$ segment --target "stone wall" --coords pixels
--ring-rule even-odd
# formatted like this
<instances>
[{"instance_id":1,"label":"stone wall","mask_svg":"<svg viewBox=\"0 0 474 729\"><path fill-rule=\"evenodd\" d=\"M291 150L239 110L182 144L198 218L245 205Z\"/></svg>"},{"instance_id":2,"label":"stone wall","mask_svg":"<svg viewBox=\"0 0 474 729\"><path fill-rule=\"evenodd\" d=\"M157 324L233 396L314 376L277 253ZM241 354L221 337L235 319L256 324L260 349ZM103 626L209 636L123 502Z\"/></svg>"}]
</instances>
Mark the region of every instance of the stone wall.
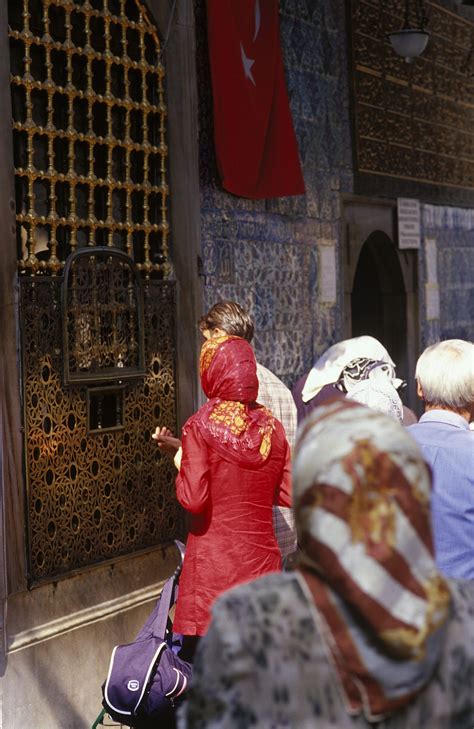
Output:
<instances>
[{"instance_id":1,"label":"stone wall","mask_svg":"<svg viewBox=\"0 0 474 729\"><path fill-rule=\"evenodd\" d=\"M1 680L0 728L9 729L89 729L102 708L101 686L107 675L111 654L115 645L133 640L153 609L165 581L179 563L178 551L173 545L93 568L58 581L47 584L9 596L7 630L8 659L6 673Z\"/></svg>"},{"instance_id":2,"label":"stone wall","mask_svg":"<svg viewBox=\"0 0 474 729\"><path fill-rule=\"evenodd\" d=\"M249 309L256 322L255 346L258 359L273 370L290 385L311 366L314 358L341 336L341 292L337 290L335 302L322 303L320 292L320 251L322 245L334 246L338 261L340 244L341 192L352 192L352 169L346 48L343 0L324 0L316 3L311 0L281 0L280 29L288 91L306 186L306 196L255 201L234 197L220 188L213 149L212 106L207 50L205 9L202 0L195 0L200 113L199 117L202 259L202 275L204 279L204 304L206 308L223 298L236 300Z\"/></svg>"},{"instance_id":3,"label":"stone wall","mask_svg":"<svg viewBox=\"0 0 474 729\"><path fill-rule=\"evenodd\" d=\"M459 338L474 341L474 210L470 209L432 205L424 205L422 218L424 239L424 245L420 252L420 285L420 295L422 318L422 348L441 339ZM436 252L436 272L431 271L427 251L430 241ZM437 293L439 297L439 315L435 317ZM429 297L434 297L434 310L430 305ZM437 290L433 278L437 278Z\"/></svg>"}]
</instances>

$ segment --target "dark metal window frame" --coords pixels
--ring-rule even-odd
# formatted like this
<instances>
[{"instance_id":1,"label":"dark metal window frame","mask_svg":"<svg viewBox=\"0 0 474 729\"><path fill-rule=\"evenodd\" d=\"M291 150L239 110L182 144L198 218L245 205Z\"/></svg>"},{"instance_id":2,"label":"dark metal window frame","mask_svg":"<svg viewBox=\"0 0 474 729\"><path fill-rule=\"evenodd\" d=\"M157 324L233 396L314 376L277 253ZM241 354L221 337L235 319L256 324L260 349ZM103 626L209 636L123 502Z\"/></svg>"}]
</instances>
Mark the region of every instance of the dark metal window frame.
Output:
<instances>
[{"instance_id":1,"label":"dark metal window frame","mask_svg":"<svg viewBox=\"0 0 474 729\"><path fill-rule=\"evenodd\" d=\"M125 253L117 249L100 247L90 247L73 252L68 258L65 266L62 293L62 315L64 362L64 381L66 385L74 385L95 384L107 382L116 382L140 378L145 375L144 354L143 306L142 283L132 259ZM134 279L137 306L135 312L137 325L136 330L138 341L138 364L137 368L125 367L111 367L101 373L84 371L80 373L73 373L70 368L69 330L68 323L69 317L68 294L69 284L74 265L79 259L87 257L108 258L116 258L129 266Z\"/></svg>"}]
</instances>

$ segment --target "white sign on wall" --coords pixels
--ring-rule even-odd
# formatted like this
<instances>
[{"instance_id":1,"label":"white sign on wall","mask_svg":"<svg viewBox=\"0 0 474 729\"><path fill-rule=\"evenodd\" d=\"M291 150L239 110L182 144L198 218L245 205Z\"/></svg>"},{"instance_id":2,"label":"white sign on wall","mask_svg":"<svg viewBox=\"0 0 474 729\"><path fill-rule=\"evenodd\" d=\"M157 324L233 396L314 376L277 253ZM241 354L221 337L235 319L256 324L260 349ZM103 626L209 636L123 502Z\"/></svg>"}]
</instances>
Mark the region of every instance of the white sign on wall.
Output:
<instances>
[{"instance_id":1,"label":"white sign on wall","mask_svg":"<svg viewBox=\"0 0 474 729\"><path fill-rule=\"evenodd\" d=\"M399 249L416 249L420 248L420 236L421 232L420 219L420 203L418 199L404 198L397 198L398 231Z\"/></svg>"},{"instance_id":2,"label":"white sign on wall","mask_svg":"<svg viewBox=\"0 0 474 729\"><path fill-rule=\"evenodd\" d=\"M426 279L427 283L438 283L437 270L437 241L433 238L425 238L425 250L426 272Z\"/></svg>"},{"instance_id":3,"label":"white sign on wall","mask_svg":"<svg viewBox=\"0 0 474 729\"><path fill-rule=\"evenodd\" d=\"M426 308L426 316L427 320L436 320L440 318L440 301L439 288L438 284L430 283L426 283L425 286Z\"/></svg>"},{"instance_id":4,"label":"white sign on wall","mask_svg":"<svg viewBox=\"0 0 474 729\"><path fill-rule=\"evenodd\" d=\"M319 297L321 303L335 303L337 298L337 284L336 261L336 249L334 245L321 245L319 248L319 265L320 269L319 274L320 293Z\"/></svg>"},{"instance_id":5,"label":"white sign on wall","mask_svg":"<svg viewBox=\"0 0 474 729\"><path fill-rule=\"evenodd\" d=\"M425 287L426 313L427 320L436 320L440 318L440 295L437 272L437 241L433 238L426 238L424 243L425 247L426 280Z\"/></svg>"}]
</instances>

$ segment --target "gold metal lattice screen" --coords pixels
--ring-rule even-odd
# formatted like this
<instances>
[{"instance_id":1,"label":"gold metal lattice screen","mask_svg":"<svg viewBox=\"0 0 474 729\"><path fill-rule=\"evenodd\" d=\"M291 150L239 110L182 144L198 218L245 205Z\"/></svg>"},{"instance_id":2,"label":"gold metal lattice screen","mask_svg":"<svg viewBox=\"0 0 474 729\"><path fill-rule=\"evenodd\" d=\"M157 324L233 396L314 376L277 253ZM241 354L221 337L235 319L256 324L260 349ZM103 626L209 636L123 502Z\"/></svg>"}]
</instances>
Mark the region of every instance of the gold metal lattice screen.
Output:
<instances>
[{"instance_id":1,"label":"gold metal lattice screen","mask_svg":"<svg viewBox=\"0 0 474 729\"><path fill-rule=\"evenodd\" d=\"M127 253L146 276L167 273L168 243L165 124L166 112L163 87L164 70L160 60L159 39L143 5L136 0L9 0L9 24L14 142L18 253L20 269L30 273L59 271L70 253L79 247L90 245L115 247Z\"/></svg>"},{"instance_id":2,"label":"gold metal lattice screen","mask_svg":"<svg viewBox=\"0 0 474 729\"><path fill-rule=\"evenodd\" d=\"M94 383L119 379L135 378L143 374L143 319L140 281L129 257L116 249L96 247L92 248L87 247L72 254L68 259L64 274L62 305L64 366L64 377L67 384L86 382Z\"/></svg>"},{"instance_id":3,"label":"gold metal lattice screen","mask_svg":"<svg viewBox=\"0 0 474 729\"><path fill-rule=\"evenodd\" d=\"M31 584L52 579L93 564L165 543L183 535L182 513L174 494L174 468L170 459L162 456L151 437L157 423L176 430L175 345L175 283L169 280L165 124L166 115L159 38L143 5L137 0L8 0L18 256L19 261L21 353L29 574Z\"/></svg>"},{"instance_id":4,"label":"gold metal lattice screen","mask_svg":"<svg viewBox=\"0 0 474 729\"><path fill-rule=\"evenodd\" d=\"M110 386L64 388L62 381L63 357L61 347L61 276L24 277L20 291L25 424L29 573L33 583L59 576L95 563L164 543L183 535L182 513L174 494L175 470L171 459L161 454L151 437L157 423L176 429L176 405L174 343L175 288L173 282L151 280L143 282L145 371L143 380Z\"/></svg>"}]
</instances>

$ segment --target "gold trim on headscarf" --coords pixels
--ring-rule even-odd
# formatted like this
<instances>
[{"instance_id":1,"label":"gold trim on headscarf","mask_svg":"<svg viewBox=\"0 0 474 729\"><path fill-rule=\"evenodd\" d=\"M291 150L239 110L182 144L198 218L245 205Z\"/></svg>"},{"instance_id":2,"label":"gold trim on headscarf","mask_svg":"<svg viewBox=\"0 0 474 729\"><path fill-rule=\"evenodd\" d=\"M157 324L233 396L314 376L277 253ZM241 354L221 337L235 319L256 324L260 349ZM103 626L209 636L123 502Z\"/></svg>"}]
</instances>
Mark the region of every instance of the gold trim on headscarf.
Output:
<instances>
[{"instance_id":1,"label":"gold trim on headscarf","mask_svg":"<svg viewBox=\"0 0 474 729\"><path fill-rule=\"evenodd\" d=\"M448 587L441 575L437 574L422 584L427 593L427 607L426 620L422 628L418 631L406 628L388 629L381 632L380 636L393 655L406 658L414 658L420 661L425 655L427 638L445 622L448 613L451 600L451 595Z\"/></svg>"},{"instance_id":2,"label":"gold trim on headscarf","mask_svg":"<svg viewBox=\"0 0 474 729\"><path fill-rule=\"evenodd\" d=\"M262 439L260 447L260 454L262 455L263 461L267 459L270 453L271 449L272 434L274 430L274 419L272 415L271 411L264 407L263 408L264 412L269 416L267 421L265 425L258 430L262 434Z\"/></svg>"},{"instance_id":3,"label":"gold trim on headscarf","mask_svg":"<svg viewBox=\"0 0 474 729\"><path fill-rule=\"evenodd\" d=\"M232 338L230 335L223 335L218 337L212 338L203 343L200 355L200 375L207 371L212 361L217 350L222 343Z\"/></svg>"},{"instance_id":4,"label":"gold trim on headscarf","mask_svg":"<svg viewBox=\"0 0 474 729\"><path fill-rule=\"evenodd\" d=\"M209 417L209 421L222 424L229 428L230 432L235 435L240 435L246 430L248 423L248 417L246 413L246 406L242 403L234 401L222 401L214 407Z\"/></svg>"},{"instance_id":5,"label":"gold trim on headscarf","mask_svg":"<svg viewBox=\"0 0 474 729\"><path fill-rule=\"evenodd\" d=\"M344 460L345 471L352 477L354 484L349 512L349 525L354 542L361 542L367 547L371 544L385 547L388 551L395 547L396 517L396 509L393 490L389 484L381 484L379 478L382 455L369 441L364 439L357 442L349 458ZM352 462L357 457L358 463L364 468L363 479L358 478L357 469L353 469Z\"/></svg>"}]
</instances>

